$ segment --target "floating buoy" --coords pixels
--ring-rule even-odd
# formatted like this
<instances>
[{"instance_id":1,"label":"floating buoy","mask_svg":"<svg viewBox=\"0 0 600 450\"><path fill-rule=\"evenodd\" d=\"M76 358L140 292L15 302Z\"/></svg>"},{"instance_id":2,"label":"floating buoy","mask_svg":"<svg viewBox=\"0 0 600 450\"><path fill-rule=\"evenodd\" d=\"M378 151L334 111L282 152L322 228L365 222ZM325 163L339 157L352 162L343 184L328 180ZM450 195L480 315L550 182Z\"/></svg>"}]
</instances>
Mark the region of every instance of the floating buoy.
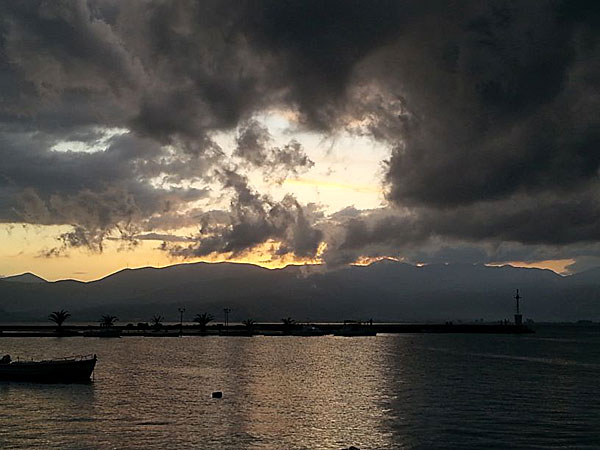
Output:
<instances>
[{"instance_id":1,"label":"floating buoy","mask_svg":"<svg viewBox=\"0 0 600 450\"><path fill-rule=\"evenodd\" d=\"M223 397L223 393L220 391L216 391L212 393L212 398L221 398Z\"/></svg>"}]
</instances>

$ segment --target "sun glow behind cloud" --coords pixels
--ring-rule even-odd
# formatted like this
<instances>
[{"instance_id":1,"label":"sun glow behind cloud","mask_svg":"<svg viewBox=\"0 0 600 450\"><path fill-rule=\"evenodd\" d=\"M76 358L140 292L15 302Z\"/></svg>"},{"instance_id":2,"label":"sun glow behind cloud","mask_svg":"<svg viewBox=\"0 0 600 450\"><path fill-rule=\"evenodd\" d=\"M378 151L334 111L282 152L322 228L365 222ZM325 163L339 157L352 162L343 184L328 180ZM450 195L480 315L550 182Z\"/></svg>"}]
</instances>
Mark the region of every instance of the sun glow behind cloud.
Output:
<instances>
[{"instance_id":1,"label":"sun glow behind cloud","mask_svg":"<svg viewBox=\"0 0 600 450\"><path fill-rule=\"evenodd\" d=\"M72 152L93 153L106 150L106 149L110 143L110 139L116 136L123 135L131 131L125 128L98 128L90 131L89 135L81 136L71 136L71 140L63 140L58 142L50 148L52 151L61 152Z\"/></svg>"},{"instance_id":2,"label":"sun glow behind cloud","mask_svg":"<svg viewBox=\"0 0 600 450\"><path fill-rule=\"evenodd\" d=\"M275 255L258 255L260 244L288 255L316 255L319 242L328 242L323 258L332 266L390 254L423 263L460 262L532 261L574 271L597 260L600 249L597 219L600 210L597 154L598 102L594 102L597 48L583 42L597 37L596 17L578 4L571 9L552 3L501 5L473 2L429 8L416 8L409 3L330 5L332 14L323 15L321 4L306 4L299 15L295 4L233 3L226 10L184 2L131 8L128 2L91 3L4 2L0 56L4 74L0 179L1 223L25 222L39 227L28 234L20 249L5 245L2 272L14 272L25 254L63 255L86 266L103 247L105 259L122 262L113 251L145 264L143 250L161 243L148 240L149 234L173 242L186 235L187 252L173 253L187 258L228 251L271 264ZM547 261L577 260L574 266ZM133 238L143 234L147 236L136 246ZM165 246L161 261L173 247ZM279 251L272 243L282 241Z\"/></svg>"},{"instance_id":3,"label":"sun glow behind cloud","mask_svg":"<svg viewBox=\"0 0 600 450\"><path fill-rule=\"evenodd\" d=\"M30 271L50 281L65 279L74 279L84 281L89 281L101 278L124 268L163 267L179 263L208 262L226 262L249 263L272 269L282 268L288 265L323 264L321 257L327 246L322 242L315 258L299 258L289 255L276 256L280 243L272 241L253 247L250 251L234 256L230 254L211 254L205 257L183 259L172 257L159 249L161 241L160 236L155 239L142 239L133 250L125 248L118 240L108 240L102 253L96 253L81 249L73 249L67 256L50 258L40 257L40 248L46 248L55 244L53 236L65 231L68 227L22 225L18 224L0 226L0 239L4 244L3 251L0 255L0 276L8 276ZM561 274L568 274L568 266L573 263L574 259L531 262L516 261L488 264L492 266L510 265L520 267L549 269ZM362 266L386 259L402 261L401 257L381 256L379 257L359 257L353 264Z\"/></svg>"},{"instance_id":4,"label":"sun glow behind cloud","mask_svg":"<svg viewBox=\"0 0 600 450\"><path fill-rule=\"evenodd\" d=\"M158 267L184 262L219 262L226 261L257 264L269 268L280 268L290 264L321 264L326 244L322 242L315 258L298 258L292 254L278 255L277 251L281 244L273 240L254 246L239 254L225 253L213 253L200 258L176 258L160 250L161 236L187 238L197 232L197 227L188 225L199 211L227 207L230 198L227 192L220 189L218 184L184 180L174 183L159 175L147 181L156 188L198 188L209 187L211 195L193 202L189 202L173 213L191 216L184 227L147 229L142 234L156 234L156 240L146 237L133 246L127 245L116 234L110 237L100 254L84 249L73 249L60 258L46 258L41 256L45 250L56 246L56 236L69 230L69 226L51 226L12 224L0 226L3 242L7 242L0 257L0 274L6 275L32 271L49 280L72 278L86 281L96 279L126 267L132 268L149 266ZM284 111L273 111L260 117L271 134L274 145L283 146L292 137L303 144L307 154L315 164L300 175L289 176L279 181L265 178L260 170L246 169L251 186L275 199L280 199L290 193L302 203L317 203L326 215L351 206L361 210L378 208L385 204L382 182L382 161L388 157L389 149L369 138L353 136L344 132L328 139L314 133L302 132L294 122L295 116ZM53 147L53 151L93 153L107 150L112 138L126 134L129 130L121 128L96 129L98 136L93 145L74 140L61 141ZM574 259L531 262L514 261L489 264L494 265L510 264L515 266L546 268L565 274ZM235 131L217 133L213 136L227 157L232 159L236 136ZM359 256L352 264L367 265L386 258L398 259L398 254L385 256ZM171 147L171 154L175 155L177 150Z\"/></svg>"},{"instance_id":5,"label":"sun glow behind cloud","mask_svg":"<svg viewBox=\"0 0 600 450\"><path fill-rule=\"evenodd\" d=\"M349 206L364 209L378 208L385 203L382 186L383 174L382 161L389 157L390 151L388 146L369 137L353 135L347 131L340 132L333 136L327 136L317 133L305 131L293 120L297 119L293 111L279 110L271 110L256 117L267 128L273 140L273 146L283 146L292 139L297 140L303 147L308 157L314 162L314 166L299 175L291 174L281 180L265 178L261 170L247 170L251 184L260 192L279 198L292 193L301 204L317 203L329 214ZM230 158L235 142L235 132L221 132L212 136Z\"/></svg>"},{"instance_id":6,"label":"sun glow behind cloud","mask_svg":"<svg viewBox=\"0 0 600 450\"><path fill-rule=\"evenodd\" d=\"M158 267L184 262L219 262L226 261L256 264L268 268L280 268L290 264L323 264L321 257L327 245L322 242L315 258L298 258L292 254L278 255L277 251L281 244L273 240L254 246L239 254L215 253L199 258L176 258L160 250L161 236L187 238L197 232L197 227L188 225L199 211L227 207L230 198L227 192L220 189L217 183L209 184L184 180L174 184L161 176L157 176L147 181L156 188L198 188L209 187L211 194L205 198L184 205L174 213L191 218L184 227L147 229L141 234L156 235L156 239L146 237L133 246L127 246L116 234L109 238L102 253L95 253L85 249L73 249L60 258L46 258L41 256L45 250L56 246L56 236L69 230L69 226L51 226L10 224L0 227L5 245L0 260L0 274L6 275L32 271L49 280L72 278L86 281L96 279L126 267L132 268L149 266ZM292 137L303 144L307 154L315 164L301 175L289 176L279 181L265 178L260 170L246 169L251 186L275 199L280 199L290 193L302 203L317 203L326 215L351 206L361 210L378 208L385 204L382 182L382 161L388 157L389 149L369 138L353 136L344 132L328 139L314 133L302 132L294 122L295 116L284 111L272 111L259 117L271 133L274 145L283 146ZM89 153L105 151L113 138L129 132L121 128L96 129L98 136L93 145L74 140L58 142L52 149L58 152L71 151ZM568 273L567 265L574 263L573 259L529 263L514 261L503 263L521 267L549 268L559 273ZM235 131L217 133L213 137L228 158L232 158L236 136ZM352 264L367 265L386 258L398 259L398 254L386 256L360 256ZM171 154L176 155L176 149L171 148Z\"/></svg>"},{"instance_id":7,"label":"sun glow behind cloud","mask_svg":"<svg viewBox=\"0 0 600 450\"><path fill-rule=\"evenodd\" d=\"M82 281L89 281L101 278L124 268L161 267L181 263L206 262L232 262L256 264L270 269L281 268L291 264L318 264L322 263L319 257L312 259L306 258L302 259L289 255L276 256L280 243L271 241L254 247L249 251L239 255L225 254L211 254L205 257L184 259L172 257L159 249L161 239L152 240L146 239L140 240L134 249L127 249L119 240L107 240L102 253L91 252L82 248L72 250L65 256L48 258L40 255L40 247L45 248L55 245L54 236L65 231L68 227L26 226L14 224L10 227L4 226L0 227L0 239L5 245L0 256L0 276L7 276L28 272L32 272L50 281L65 279L74 279ZM321 247L319 254L323 251Z\"/></svg>"}]
</instances>

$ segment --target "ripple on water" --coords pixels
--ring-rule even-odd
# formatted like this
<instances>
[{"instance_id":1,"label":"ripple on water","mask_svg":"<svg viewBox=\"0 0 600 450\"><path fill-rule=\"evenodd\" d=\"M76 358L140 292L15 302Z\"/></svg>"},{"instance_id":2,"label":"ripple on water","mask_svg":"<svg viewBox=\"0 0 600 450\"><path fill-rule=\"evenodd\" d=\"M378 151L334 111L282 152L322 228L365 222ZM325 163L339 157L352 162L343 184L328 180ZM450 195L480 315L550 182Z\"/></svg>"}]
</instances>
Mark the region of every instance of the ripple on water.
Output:
<instances>
[{"instance_id":1,"label":"ripple on water","mask_svg":"<svg viewBox=\"0 0 600 450\"><path fill-rule=\"evenodd\" d=\"M81 353L97 353L99 357L95 383L87 386L0 384L0 448L110 448L303 449L339 449L352 445L365 449L442 448L594 448L600 423L600 409L596 401L600 390L596 382L598 363L597 336L577 338L577 345L561 340L560 329L553 335L529 338L520 336L388 335L371 338L217 338L161 339L126 338L115 340L70 338L52 339L2 339L3 352L34 358ZM224 398L216 400L209 397L214 390L224 391Z\"/></svg>"}]
</instances>

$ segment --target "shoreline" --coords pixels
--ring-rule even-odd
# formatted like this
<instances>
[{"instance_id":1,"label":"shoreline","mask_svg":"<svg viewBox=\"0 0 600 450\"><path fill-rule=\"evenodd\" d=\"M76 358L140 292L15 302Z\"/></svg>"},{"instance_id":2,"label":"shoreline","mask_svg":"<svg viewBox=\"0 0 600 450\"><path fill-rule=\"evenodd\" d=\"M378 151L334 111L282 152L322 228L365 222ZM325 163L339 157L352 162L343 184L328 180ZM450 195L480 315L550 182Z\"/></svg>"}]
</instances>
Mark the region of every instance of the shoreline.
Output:
<instances>
[{"instance_id":1,"label":"shoreline","mask_svg":"<svg viewBox=\"0 0 600 450\"><path fill-rule=\"evenodd\" d=\"M286 327L282 324L264 323L256 323L251 331L240 325L231 325L226 329L220 324L205 327L206 331L202 332L198 326L188 325L163 325L159 330L145 329L128 325L111 327L109 333L98 326L64 325L61 332L56 332L56 326L48 325L0 325L0 337L142 337L217 336L229 337L236 336L312 336L308 334L302 334L302 326ZM451 322L441 323L382 323L364 324L344 334L344 323L315 323L311 324L322 332L322 335L340 334L346 336L358 336L380 334L432 333L453 334L457 333L468 334L528 334L536 332L528 325L502 324L472 324L455 324Z\"/></svg>"}]
</instances>

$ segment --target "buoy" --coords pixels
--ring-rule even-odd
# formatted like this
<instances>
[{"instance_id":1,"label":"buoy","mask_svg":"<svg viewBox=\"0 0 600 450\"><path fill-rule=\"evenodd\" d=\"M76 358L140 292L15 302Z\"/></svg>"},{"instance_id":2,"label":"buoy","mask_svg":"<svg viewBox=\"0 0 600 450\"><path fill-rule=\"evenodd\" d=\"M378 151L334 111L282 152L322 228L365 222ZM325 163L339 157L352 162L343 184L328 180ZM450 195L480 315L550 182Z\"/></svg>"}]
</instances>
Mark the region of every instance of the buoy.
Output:
<instances>
[{"instance_id":1,"label":"buoy","mask_svg":"<svg viewBox=\"0 0 600 450\"><path fill-rule=\"evenodd\" d=\"M221 398L223 397L223 393L220 391L216 391L212 393L212 398Z\"/></svg>"}]
</instances>

